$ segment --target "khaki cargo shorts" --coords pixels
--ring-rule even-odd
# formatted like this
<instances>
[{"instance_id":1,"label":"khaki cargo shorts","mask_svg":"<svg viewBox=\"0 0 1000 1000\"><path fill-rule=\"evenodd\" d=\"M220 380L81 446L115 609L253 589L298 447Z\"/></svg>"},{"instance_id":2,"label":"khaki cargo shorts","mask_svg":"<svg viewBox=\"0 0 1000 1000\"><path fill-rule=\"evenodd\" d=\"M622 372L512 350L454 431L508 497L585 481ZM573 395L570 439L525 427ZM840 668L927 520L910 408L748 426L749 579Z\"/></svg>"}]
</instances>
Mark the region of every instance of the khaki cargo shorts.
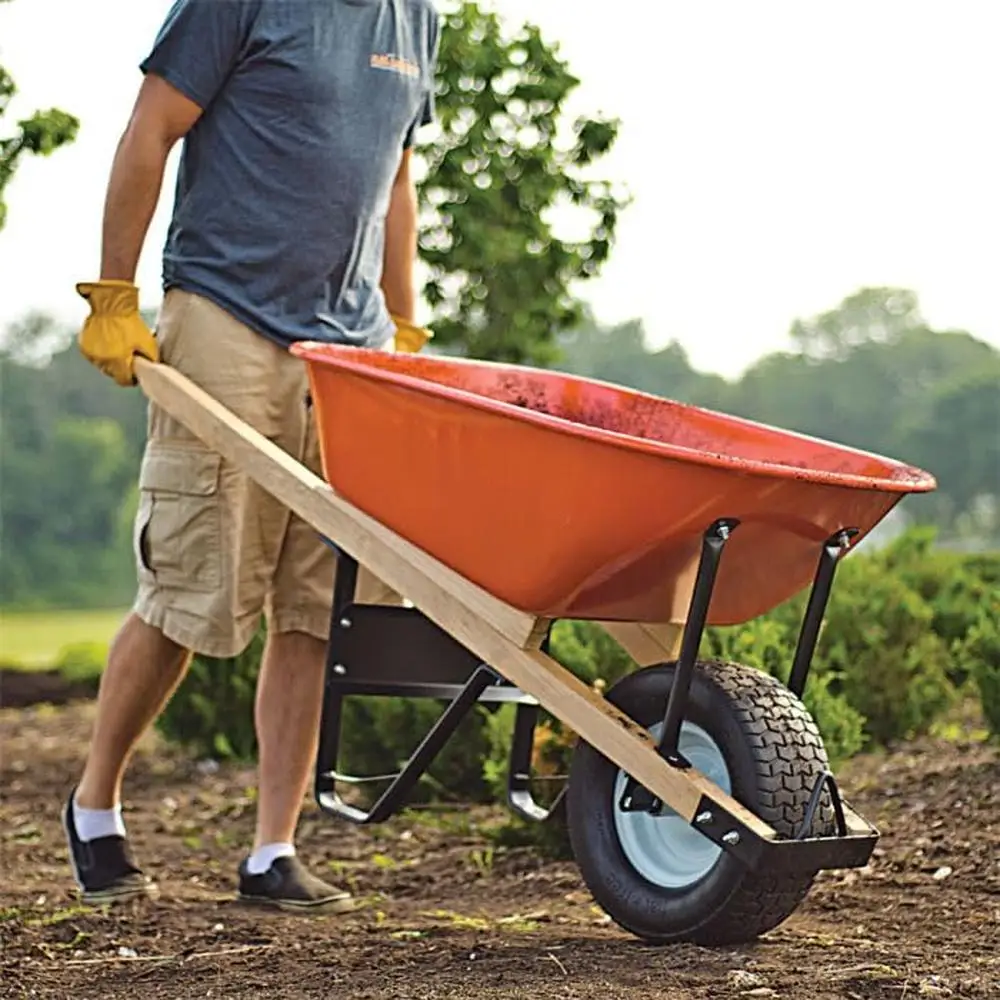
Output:
<instances>
[{"instance_id":1,"label":"khaki cargo shorts","mask_svg":"<svg viewBox=\"0 0 1000 1000\"><path fill-rule=\"evenodd\" d=\"M139 504L132 537L139 585L134 609L140 618L186 649L212 657L231 657L246 648L265 614L270 632L302 632L324 640L328 639L337 555L311 527L153 403L149 405L146 445L139 476ZM161 360L187 376L222 404L315 473L321 474L320 455L304 363L243 324L208 299L174 288L166 294L156 328ZM363 603L401 604L401 598L362 568L358 574L357 599Z\"/></svg>"}]
</instances>

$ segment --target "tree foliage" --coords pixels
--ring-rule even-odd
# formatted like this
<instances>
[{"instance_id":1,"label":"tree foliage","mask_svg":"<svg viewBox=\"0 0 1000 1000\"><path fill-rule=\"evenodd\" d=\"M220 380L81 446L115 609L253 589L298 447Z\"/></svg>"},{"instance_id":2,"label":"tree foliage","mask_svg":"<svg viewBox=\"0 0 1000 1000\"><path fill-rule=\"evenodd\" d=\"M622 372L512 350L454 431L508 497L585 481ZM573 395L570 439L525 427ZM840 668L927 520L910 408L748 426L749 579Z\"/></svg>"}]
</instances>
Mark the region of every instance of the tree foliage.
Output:
<instances>
[{"instance_id":1,"label":"tree foliage","mask_svg":"<svg viewBox=\"0 0 1000 1000\"><path fill-rule=\"evenodd\" d=\"M619 214L628 201L609 182L588 177L594 164L611 149L618 135L618 121L599 117L581 117L570 123L564 121L564 105L580 82L536 27L527 24L508 37L498 17L472 2L461 2L444 16L437 82L438 134L419 147L429 169L418 190L424 211L418 247L430 274L423 292L434 313L435 344L477 358L543 365L555 360L554 338L580 321L582 313L573 283L596 277L609 256ZM577 236L560 235L557 214L585 220Z\"/></svg>"},{"instance_id":2,"label":"tree foliage","mask_svg":"<svg viewBox=\"0 0 1000 1000\"><path fill-rule=\"evenodd\" d=\"M844 360L859 346L872 343L889 344L896 343L908 332L925 326L918 305L917 296L910 290L878 287L862 289L842 301L838 307L808 320L797 320L792 324L790 335L802 357L815 361L826 359Z\"/></svg>"},{"instance_id":3,"label":"tree foliage","mask_svg":"<svg viewBox=\"0 0 1000 1000\"><path fill-rule=\"evenodd\" d=\"M57 327L46 317L32 316L0 351L0 588L0 606L113 606L130 601L134 577L131 562L130 514L134 506L134 485L145 428L144 396L137 392L109 392L106 378L71 348L72 334ZM37 359L50 351L55 352L47 364Z\"/></svg>"},{"instance_id":4,"label":"tree foliage","mask_svg":"<svg viewBox=\"0 0 1000 1000\"><path fill-rule=\"evenodd\" d=\"M7 210L3 194L13 176L23 154L48 156L57 149L75 140L80 124L77 118L63 110L51 108L35 111L32 115L17 122L14 134L8 137L0 137L0 231L4 228ZM17 90L14 80L6 69L0 64L0 120L4 116ZM1 4L11 0L0 0Z\"/></svg>"}]
</instances>

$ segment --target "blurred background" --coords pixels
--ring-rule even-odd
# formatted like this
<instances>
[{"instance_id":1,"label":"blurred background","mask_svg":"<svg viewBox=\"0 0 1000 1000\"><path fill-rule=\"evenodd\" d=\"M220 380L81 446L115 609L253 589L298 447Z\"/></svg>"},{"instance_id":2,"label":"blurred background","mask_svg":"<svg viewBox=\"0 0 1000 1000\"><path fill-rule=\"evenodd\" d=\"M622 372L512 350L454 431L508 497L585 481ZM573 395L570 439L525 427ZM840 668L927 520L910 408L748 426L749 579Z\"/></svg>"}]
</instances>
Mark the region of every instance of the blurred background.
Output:
<instances>
[{"instance_id":1,"label":"blurred background","mask_svg":"<svg viewBox=\"0 0 1000 1000\"><path fill-rule=\"evenodd\" d=\"M1000 200L996 104L1000 80L991 7L980 2L841 4L652 3L647 0L498 0L480 4L440 2L446 21L437 83L439 121L421 134L421 319L434 329L433 350L561 368L891 455L933 471L940 491L905 503L870 542L872 550L903 537L915 578L889 584L885 599L920 636L936 621L940 646L898 666L900 685L930 662L943 679L959 642L965 658L946 682L962 687L975 663L997 656L995 553L1000 534L1000 298L996 286ZM73 284L98 274L104 185L141 77L137 68L169 7L167 0L0 0L0 383L1 661L10 670L80 664L99 673L107 644L133 594L131 532L137 468L145 431L143 396L114 387L80 358L73 341L86 312ZM160 294L160 251L169 218L178 151L173 156L138 275L143 307L153 323ZM928 725L949 699L933 696L918 719ZM871 646L908 649L905 629ZM767 659L748 639L742 657ZM885 704L903 704L890 684Z\"/></svg>"}]
</instances>

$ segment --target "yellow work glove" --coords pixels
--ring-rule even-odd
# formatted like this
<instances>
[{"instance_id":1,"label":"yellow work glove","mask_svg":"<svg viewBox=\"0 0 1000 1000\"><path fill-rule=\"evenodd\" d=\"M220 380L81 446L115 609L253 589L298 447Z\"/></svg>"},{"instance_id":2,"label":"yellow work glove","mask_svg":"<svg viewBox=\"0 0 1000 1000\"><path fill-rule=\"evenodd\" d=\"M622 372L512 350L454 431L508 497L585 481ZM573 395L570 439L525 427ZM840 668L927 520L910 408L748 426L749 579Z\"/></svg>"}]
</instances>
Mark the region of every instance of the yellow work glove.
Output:
<instances>
[{"instance_id":1,"label":"yellow work glove","mask_svg":"<svg viewBox=\"0 0 1000 1000\"><path fill-rule=\"evenodd\" d=\"M431 332L408 321L394 314L391 317L396 327L394 342L395 350L401 353L418 353L432 336Z\"/></svg>"},{"instance_id":2,"label":"yellow work glove","mask_svg":"<svg viewBox=\"0 0 1000 1000\"><path fill-rule=\"evenodd\" d=\"M155 362L159 360L158 346L153 334L139 314L137 287L130 282L117 280L78 283L75 290L90 304L91 312L82 329L79 338L79 348L84 357L121 386L132 386L136 384L134 372L134 355L139 354Z\"/></svg>"}]
</instances>

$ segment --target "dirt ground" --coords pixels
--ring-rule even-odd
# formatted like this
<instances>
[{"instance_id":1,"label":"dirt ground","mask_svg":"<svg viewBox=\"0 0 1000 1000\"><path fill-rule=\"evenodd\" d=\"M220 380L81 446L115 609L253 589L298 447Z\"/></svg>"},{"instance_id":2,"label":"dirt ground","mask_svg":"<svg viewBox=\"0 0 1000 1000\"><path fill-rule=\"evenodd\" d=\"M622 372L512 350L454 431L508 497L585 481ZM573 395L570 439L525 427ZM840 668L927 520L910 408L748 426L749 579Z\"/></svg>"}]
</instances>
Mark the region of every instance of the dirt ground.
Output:
<instances>
[{"instance_id":1,"label":"dirt ground","mask_svg":"<svg viewBox=\"0 0 1000 1000\"><path fill-rule=\"evenodd\" d=\"M0 710L0 996L89 1000L121 998L465 998L660 998L728 1000L739 997L823 1000L907 1000L919 997L1000 998L1000 752L975 743L921 743L882 757L859 758L840 778L853 804L881 827L884 837L869 869L823 874L797 914L751 948L709 950L685 946L652 949L633 940L593 906L573 865L541 861L525 850L494 851L481 829L496 813L410 814L377 828L362 829L330 820L310 806L302 825L300 851L310 864L350 884L365 904L351 916L305 919L245 911L231 902L235 870L253 828L252 772L200 765L147 740L127 781L126 817L141 863L161 880L161 900L105 913L76 903L59 824L59 809L76 774L89 728L89 703Z\"/></svg>"}]
</instances>

